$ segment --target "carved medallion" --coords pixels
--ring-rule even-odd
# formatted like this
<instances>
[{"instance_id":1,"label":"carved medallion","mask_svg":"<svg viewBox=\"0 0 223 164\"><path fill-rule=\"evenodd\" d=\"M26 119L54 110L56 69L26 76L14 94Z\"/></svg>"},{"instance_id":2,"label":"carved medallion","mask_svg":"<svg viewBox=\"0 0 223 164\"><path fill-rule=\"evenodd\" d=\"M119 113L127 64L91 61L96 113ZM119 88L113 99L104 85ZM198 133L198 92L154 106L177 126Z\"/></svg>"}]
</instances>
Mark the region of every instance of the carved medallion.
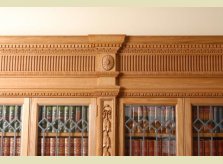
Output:
<instances>
[{"instance_id":1,"label":"carved medallion","mask_svg":"<svg viewBox=\"0 0 223 164\"><path fill-rule=\"evenodd\" d=\"M114 59L111 55L107 55L103 57L102 60L102 65L103 69L107 71L111 70L114 66Z\"/></svg>"}]
</instances>

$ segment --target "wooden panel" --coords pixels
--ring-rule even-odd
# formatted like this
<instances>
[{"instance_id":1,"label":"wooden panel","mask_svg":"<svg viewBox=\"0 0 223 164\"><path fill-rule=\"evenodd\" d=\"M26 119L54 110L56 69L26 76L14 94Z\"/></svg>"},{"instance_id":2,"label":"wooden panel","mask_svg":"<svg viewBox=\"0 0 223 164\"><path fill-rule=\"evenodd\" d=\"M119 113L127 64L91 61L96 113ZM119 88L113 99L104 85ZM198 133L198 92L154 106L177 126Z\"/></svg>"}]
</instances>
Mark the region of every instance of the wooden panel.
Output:
<instances>
[{"instance_id":1,"label":"wooden panel","mask_svg":"<svg viewBox=\"0 0 223 164\"><path fill-rule=\"evenodd\" d=\"M185 101L184 105L185 107L185 111L184 124L185 122L184 128L185 132L184 137L185 135L184 140L184 144L185 150L184 148L185 153L184 155L188 156L192 156L193 151L192 148L193 139L192 136L192 113L191 100L190 98L186 98Z\"/></svg>"},{"instance_id":2,"label":"wooden panel","mask_svg":"<svg viewBox=\"0 0 223 164\"><path fill-rule=\"evenodd\" d=\"M184 136L185 128L183 128L184 126L184 100L181 98L180 100L179 98L176 106L176 155L179 156L183 156L184 154Z\"/></svg>"},{"instance_id":3,"label":"wooden panel","mask_svg":"<svg viewBox=\"0 0 223 164\"><path fill-rule=\"evenodd\" d=\"M24 101L24 107L22 113L22 121L21 138L21 156L27 156L28 154L29 137L29 127L30 111L30 100L29 98L25 98Z\"/></svg>"}]
</instances>

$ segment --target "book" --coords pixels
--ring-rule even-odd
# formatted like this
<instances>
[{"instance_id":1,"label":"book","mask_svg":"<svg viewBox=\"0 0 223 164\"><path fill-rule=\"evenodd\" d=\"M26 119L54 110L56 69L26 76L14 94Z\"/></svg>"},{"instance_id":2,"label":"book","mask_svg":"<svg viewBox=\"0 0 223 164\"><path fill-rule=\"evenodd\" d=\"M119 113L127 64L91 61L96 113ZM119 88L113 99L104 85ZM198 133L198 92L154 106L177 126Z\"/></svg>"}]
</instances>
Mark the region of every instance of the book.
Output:
<instances>
[{"instance_id":1,"label":"book","mask_svg":"<svg viewBox=\"0 0 223 164\"><path fill-rule=\"evenodd\" d=\"M57 140L59 140L58 149L58 156L64 156L65 154L65 138L63 137L61 137Z\"/></svg>"},{"instance_id":2,"label":"book","mask_svg":"<svg viewBox=\"0 0 223 164\"><path fill-rule=\"evenodd\" d=\"M52 132L52 125L51 127L52 119L52 106L47 106L46 109L46 114L47 126L46 124L47 127L46 132Z\"/></svg>"},{"instance_id":3,"label":"book","mask_svg":"<svg viewBox=\"0 0 223 164\"><path fill-rule=\"evenodd\" d=\"M140 156L141 154L141 148L140 139L132 139L132 154L130 155L135 156Z\"/></svg>"},{"instance_id":4,"label":"book","mask_svg":"<svg viewBox=\"0 0 223 164\"><path fill-rule=\"evenodd\" d=\"M155 150L154 155L157 156L161 156L162 154L162 141L160 140L154 140L154 146Z\"/></svg>"},{"instance_id":5,"label":"book","mask_svg":"<svg viewBox=\"0 0 223 164\"><path fill-rule=\"evenodd\" d=\"M217 149L218 150L217 153L218 156L223 156L223 140L218 140L217 143L218 146Z\"/></svg>"},{"instance_id":6,"label":"book","mask_svg":"<svg viewBox=\"0 0 223 164\"><path fill-rule=\"evenodd\" d=\"M87 132L88 131L88 127L87 116L88 111L86 106L82 106L82 119L81 117L82 121L82 130L83 132Z\"/></svg>"},{"instance_id":7,"label":"book","mask_svg":"<svg viewBox=\"0 0 223 164\"><path fill-rule=\"evenodd\" d=\"M52 126L52 132L57 132L58 128L58 123L57 118L58 118L57 114L58 116L57 111L57 106L53 106L52 109L52 124L53 128Z\"/></svg>"},{"instance_id":8,"label":"book","mask_svg":"<svg viewBox=\"0 0 223 164\"><path fill-rule=\"evenodd\" d=\"M75 129L75 132L80 132L81 130L82 129L80 119L81 121L81 106L76 106L75 120L75 121L77 125Z\"/></svg>"},{"instance_id":9,"label":"book","mask_svg":"<svg viewBox=\"0 0 223 164\"><path fill-rule=\"evenodd\" d=\"M51 138L50 139L50 156L56 156L57 154L57 139L53 137Z\"/></svg>"},{"instance_id":10,"label":"book","mask_svg":"<svg viewBox=\"0 0 223 164\"><path fill-rule=\"evenodd\" d=\"M204 155L206 156L210 156L211 154L210 140L205 140L204 143Z\"/></svg>"},{"instance_id":11,"label":"book","mask_svg":"<svg viewBox=\"0 0 223 164\"><path fill-rule=\"evenodd\" d=\"M69 119L71 120L69 128L70 128L71 132L75 132L75 127L76 129L75 124L76 126L75 122L75 119L76 115L75 117L76 112L75 111L75 107L73 106L70 107L69 115Z\"/></svg>"},{"instance_id":12,"label":"book","mask_svg":"<svg viewBox=\"0 0 223 164\"><path fill-rule=\"evenodd\" d=\"M82 156L87 156L88 154L88 138L82 138Z\"/></svg>"},{"instance_id":13,"label":"book","mask_svg":"<svg viewBox=\"0 0 223 164\"><path fill-rule=\"evenodd\" d=\"M155 123L156 133L161 133L161 106L155 106Z\"/></svg>"},{"instance_id":14,"label":"book","mask_svg":"<svg viewBox=\"0 0 223 164\"><path fill-rule=\"evenodd\" d=\"M6 106L3 106L3 112L2 116L3 114L2 121L3 119L3 123L2 127L4 128L2 128L4 132L8 132L9 128L9 123L8 125L9 119L9 111Z\"/></svg>"},{"instance_id":15,"label":"book","mask_svg":"<svg viewBox=\"0 0 223 164\"><path fill-rule=\"evenodd\" d=\"M75 138L73 139L74 143L74 147L73 152L74 150L74 156L81 156L81 146L82 146L81 142L81 138Z\"/></svg>"},{"instance_id":16,"label":"book","mask_svg":"<svg viewBox=\"0 0 223 164\"><path fill-rule=\"evenodd\" d=\"M149 132L151 133L155 133L155 106L150 106L149 109L149 114L148 112L149 116L149 121L151 126L149 128Z\"/></svg>"},{"instance_id":17,"label":"book","mask_svg":"<svg viewBox=\"0 0 223 164\"><path fill-rule=\"evenodd\" d=\"M16 138L12 137L10 137L10 156L15 156L16 154Z\"/></svg>"},{"instance_id":18,"label":"book","mask_svg":"<svg viewBox=\"0 0 223 164\"><path fill-rule=\"evenodd\" d=\"M143 118L142 127L144 131L145 132L149 132L149 124L148 115L148 111L149 107L147 110L147 106L143 106L143 110L142 108L143 112Z\"/></svg>"},{"instance_id":19,"label":"book","mask_svg":"<svg viewBox=\"0 0 223 164\"><path fill-rule=\"evenodd\" d=\"M58 109L58 128L59 132L63 132L64 130L64 106L59 106Z\"/></svg>"},{"instance_id":20,"label":"book","mask_svg":"<svg viewBox=\"0 0 223 164\"><path fill-rule=\"evenodd\" d=\"M69 113L70 109L69 111L69 106L65 106L64 109L64 121L65 127L64 128L64 132L69 132L70 130L70 126L69 117Z\"/></svg>"},{"instance_id":21,"label":"book","mask_svg":"<svg viewBox=\"0 0 223 164\"><path fill-rule=\"evenodd\" d=\"M133 116L132 114L133 118L132 127L132 132L137 132L138 126L137 124L138 120L138 110L137 106L132 106Z\"/></svg>"},{"instance_id":22,"label":"book","mask_svg":"<svg viewBox=\"0 0 223 164\"><path fill-rule=\"evenodd\" d=\"M74 139L70 137L71 138L65 138L65 156L73 156L74 154L74 150L73 152L74 148Z\"/></svg>"},{"instance_id":23,"label":"book","mask_svg":"<svg viewBox=\"0 0 223 164\"><path fill-rule=\"evenodd\" d=\"M165 106L161 106L160 111L161 109L160 118L160 122L161 126L160 131L162 133L166 133L166 126L165 128L166 124L165 126L166 117L165 119L166 115L166 107Z\"/></svg>"},{"instance_id":24,"label":"book","mask_svg":"<svg viewBox=\"0 0 223 164\"><path fill-rule=\"evenodd\" d=\"M13 121L15 118L15 106L9 106L9 124L10 124L8 128L8 132L14 132L14 128Z\"/></svg>"},{"instance_id":25,"label":"book","mask_svg":"<svg viewBox=\"0 0 223 164\"><path fill-rule=\"evenodd\" d=\"M19 156L20 156L21 148L21 141L20 137L17 137L16 140L16 154L14 155Z\"/></svg>"},{"instance_id":26,"label":"book","mask_svg":"<svg viewBox=\"0 0 223 164\"><path fill-rule=\"evenodd\" d=\"M170 140L168 139L163 139L162 142L162 156L166 156L170 155Z\"/></svg>"},{"instance_id":27,"label":"book","mask_svg":"<svg viewBox=\"0 0 223 164\"><path fill-rule=\"evenodd\" d=\"M215 106L213 108L213 118L214 122L219 123L220 122L220 118L219 115L220 117L219 108ZM217 125L213 132L215 133L219 133L220 131L220 127L218 126Z\"/></svg>"},{"instance_id":28,"label":"book","mask_svg":"<svg viewBox=\"0 0 223 164\"><path fill-rule=\"evenodd\" d=\"M3 156L10 156L10 137L4 137L3 140L3 154L2 152Z\"/></svg>"},{"instance_id":29,"label":"book","mask_svg":"<svg viewBox=\"0 0 223 164\"><path fill-rule=\"evenodd\" d=\"M17 106L15 106L15 120L18 120L16 121L15 121L13 127L14 127L14 131L16 132L20 132L21 128L20 122L22 121L21 118L21 107Z\"/></svg>"},{"instance_id":30,"label":"book","mask_svg":"<svg viewBox=\"0 0 223 164\"><path fill-rule=\"evenodd\" d=\"M203 144L205 144L203 139L202 139L198 141L197 140L193 141L193 155L198 156L204 156L205 154L205 145Z\"/></svg>"},{"instance_id":31,"label":"book","mask_svg":"<svg viewBox=\"0 0 223 164\"><path fill-rule=\"evenodd\" d=\"M154 156L154 141L153 140L145 139L146 140L141 140L141 146L142 150L141 153L142 151L141 155L144 156Z\"/></svg>"},{"instance_id":32,"label":"book","mask_svg":"<svg viewBox=\"0 0 223 164\"><path fill-rule=\"evenodd\" d=\"M175 156L176 154L176 141L175 140L171 140L170 143L170 156Z\"/></svg>"},{"instance_id":33,"label":"book","mask_svg":"<svg viewBox=\"0 0 223 164\"><path fill-rule=\"evenodd\" d=\"M43 138L44 137L40 138L40 145L41 143L40 150L41 150L40 155L43 156L50 156L50 138L47 137Z\"/></svg>"},{"instance_id":34,"label":"book","mask_svg":"<svg viewBox=\"0 0 223 164\"><path fill-rule=\"evenodd\" d=\"M143 110L142 106L137 106L137 113L138 117L137 122L138 123L137 128L137 132L140 133L142 132L143 122L142 118L143 120Z\"/></svg>"},{"instance_id":35,"label":"book","mask_svg":"<svg viewBox=\"0 0 223 164\"><path fill-rule=\"evenodd\" d=\"M221 107L223 106L219 107L219 122L223 121L223 107ZM219 130L222 134L223 132L223 122L222 123L221 122L219 126Z\"/></svg>"}]
</instances>

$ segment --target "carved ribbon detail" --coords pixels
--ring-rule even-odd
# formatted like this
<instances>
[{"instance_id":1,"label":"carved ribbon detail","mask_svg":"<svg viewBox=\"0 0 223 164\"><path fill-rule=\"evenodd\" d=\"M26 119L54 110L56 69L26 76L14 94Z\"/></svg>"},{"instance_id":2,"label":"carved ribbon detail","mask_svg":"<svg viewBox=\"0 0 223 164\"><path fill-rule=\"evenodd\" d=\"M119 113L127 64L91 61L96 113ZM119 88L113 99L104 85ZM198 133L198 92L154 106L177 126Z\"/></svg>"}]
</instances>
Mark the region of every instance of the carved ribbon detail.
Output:
<instances>
[{"instance_id":1,"label":"carved ribbon detail","mask_svg":"<svg viewBox=\"0 0 223 164\"><path fill-rule=\"evenodd\" d=\"M111 140L110 136L111 130L111 118L112 110L111 106L107 104L107 105L104 106L103 109L102 115L103 119L103 156L111 156L111 151L110 153L111 145Z\"/></svg>"}]
</instances>

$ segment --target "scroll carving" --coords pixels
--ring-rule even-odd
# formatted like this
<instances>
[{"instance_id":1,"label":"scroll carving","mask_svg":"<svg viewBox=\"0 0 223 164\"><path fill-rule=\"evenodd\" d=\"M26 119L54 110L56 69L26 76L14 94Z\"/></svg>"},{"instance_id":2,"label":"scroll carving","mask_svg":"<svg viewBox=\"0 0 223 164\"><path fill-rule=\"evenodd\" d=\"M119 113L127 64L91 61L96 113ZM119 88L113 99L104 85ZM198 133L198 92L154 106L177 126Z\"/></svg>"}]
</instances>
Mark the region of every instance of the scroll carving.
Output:
<instances>
[{"instance_id":1,"label":"scroll carving","mask_svg":"<svg viewBox=\"0 0 223 164\"><path fill-rule=\"evenodd\" d=\"M103 156L111 156L111 125L112 113L112 109L110 105L106 104L103 108L102 114L103 122Z\"/></svg>"}]
</instances>

